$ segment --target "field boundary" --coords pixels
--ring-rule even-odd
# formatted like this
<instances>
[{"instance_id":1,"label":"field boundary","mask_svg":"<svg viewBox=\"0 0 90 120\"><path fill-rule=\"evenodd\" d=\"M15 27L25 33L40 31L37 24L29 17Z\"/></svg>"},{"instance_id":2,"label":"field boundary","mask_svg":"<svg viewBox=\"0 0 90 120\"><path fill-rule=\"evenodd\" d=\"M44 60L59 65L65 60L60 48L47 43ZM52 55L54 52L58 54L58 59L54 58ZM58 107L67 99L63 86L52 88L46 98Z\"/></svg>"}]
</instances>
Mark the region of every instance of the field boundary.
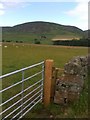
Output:
<instances>
[{"instance_id":1,"label":"field boundary","mask_svg":"<svg viewBox=\"0 0 90 120\"><path fill-rule=\"evenodd\" d=\"M22 74L22 76L21 81L18 82L12 85L8 86L8 87L1 90L0 89L0 94L4 94L2 93L9 90L9 89L13 89L16 86L20 84L21 84L21 92L20 92L7 100L0 104L0 107L2 107L13 100L14 99L18 97L19 96L21 96L21 98L16 102L2 111L1 110L0 117L2 117L2 120L6 119L7 118L15 119L15 118L19 120L21 118L27 114L25 113L27 113L37 104L42 100L43 96L43 89L44 73L44 61L41 62L36 64L35 64L19 70L17 70L13 72L0 76L0 81L3 80L3 79L13 75L21 72ZM41 66L41 70L38 72L37 72L34 74L26 78L24 78L25 71L29 69L31 69L35 67L38 67L36 66ZM24 89L24 82L25 82L31 79L32 78L37 77L39 74L41 77L41 79L36 82L28 87ZM30 92L24 96L24 92L28 91L30 89L32 88L31 92ZM17 105L19 102L20 104L15 110L13 107ZM24 101L24 100L28 95L29 97L29 99L28 99ZM10 111L8 110L12 109L12 111L8 112L6 111ZM15 113L18 109L20 111L16 113ZM6 114L5 116L2 114ZM27 103L29 104L26 104Z\"/></svg>"},{"instance_id":2,"label":"field boundary","mask_svg":"<svg viewBox=\"0 0 90 120\"><path fill-rule=\"evenodd\" d=\"M57 48L55 47L60 48L60 47L63 48L87 48L89 47L77 46L70 46L58 45L52 45L40 44L33 44L26 42L28 43L22 42L24 43L20 43L10 42L12 43L4 42L5 43L1 42L2 45L6 44L8 45L12 44L15 45L29 45L33 46L46 47L50 47Z\"/></svg>"}]
</instances>

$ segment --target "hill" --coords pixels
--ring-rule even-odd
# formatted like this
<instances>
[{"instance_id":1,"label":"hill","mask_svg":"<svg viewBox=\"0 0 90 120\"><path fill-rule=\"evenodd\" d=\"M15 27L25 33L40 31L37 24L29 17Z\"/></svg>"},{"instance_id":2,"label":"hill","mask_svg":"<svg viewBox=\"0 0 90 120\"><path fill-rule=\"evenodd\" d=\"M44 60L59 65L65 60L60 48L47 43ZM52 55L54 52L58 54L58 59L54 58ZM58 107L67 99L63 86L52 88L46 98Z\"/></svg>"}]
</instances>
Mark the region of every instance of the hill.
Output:
<instances>
[{"instance_id":1,"label":"hill","mask_svg":"<svg viewBox=\"0 0 90 120\"><path fill-rule=\"evenodd\" d=\"M88 38L90 38L90 30L85 30L84 32L84 36Z\"/></svg>"},{"instance_id":2,"label":"hill","mask_svg":"<svg viewBox=\"0 0 90 120\"><path fill-rule=\"evenodd\" d=\"M61 37L59 36L63 37L62 38L66 36L67 37L73 36L71 37L75 38L74 37L80 38L83 37L84 33L84 31L74 26L69 26L53 23L49 22L37 21L35 22L29 22L13 26L14 27L2 27L3 42L4 41L18 41L16 42L20 41L34 43L36 41L40 40L42 44L51 44L51 40L57 36Z\"/></svg>"}]
</instances>

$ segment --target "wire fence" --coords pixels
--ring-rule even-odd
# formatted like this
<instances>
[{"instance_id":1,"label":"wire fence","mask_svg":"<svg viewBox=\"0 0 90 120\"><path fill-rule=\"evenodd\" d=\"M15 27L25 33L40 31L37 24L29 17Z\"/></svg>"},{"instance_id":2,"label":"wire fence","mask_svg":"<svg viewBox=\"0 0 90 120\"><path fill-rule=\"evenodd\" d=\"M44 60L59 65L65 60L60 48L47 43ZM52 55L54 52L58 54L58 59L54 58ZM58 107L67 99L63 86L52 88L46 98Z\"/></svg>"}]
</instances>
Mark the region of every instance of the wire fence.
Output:
<instances>
[{"instance_id":1,"label":"wire fence","mask_svg":"<svg viewBox=\"0 0 90 120\"><path fill-rule=\"evenodd\" d=\"M5 87L0 90L0 94L2 94L2 104L1 102L0 106L2 109L2 111L0 113L0 119L2 116L2 120L7 119L5 118L9 118L11 120L16 119L18 120L23 117L36 105L41 101L42 101L43 95L43 89L44 73L44 61L41 62L36 64L35 64L19 70L17 70L13 72L0 76L0 81L4 82L5 85L7 82L8 81L9 86L7 87ZM17 76L18 73L21 73L21 76L19 76L20 81L16 80L18 81L14 83L14 81L15 77L14 76L10 85L10 81L9 83L10 78L8 77L15 75ZM30 71L28 72L28 76L28 77L25 76L25 72L26 74L28 70L32 70ZM31 75L31 73L29 75L29 73L30 72L35 73ZM33 72L33 68L35 68L34 72ZM10 98L11 93L12 95ZM37 71L38 69L38 73ZM6 99L7 97L8 99ZM15 84L12 84L13 83ZM13 94L14 93L16 94ZM9 95L9 98L8 97Z\"/></svg>"}]
</instances>

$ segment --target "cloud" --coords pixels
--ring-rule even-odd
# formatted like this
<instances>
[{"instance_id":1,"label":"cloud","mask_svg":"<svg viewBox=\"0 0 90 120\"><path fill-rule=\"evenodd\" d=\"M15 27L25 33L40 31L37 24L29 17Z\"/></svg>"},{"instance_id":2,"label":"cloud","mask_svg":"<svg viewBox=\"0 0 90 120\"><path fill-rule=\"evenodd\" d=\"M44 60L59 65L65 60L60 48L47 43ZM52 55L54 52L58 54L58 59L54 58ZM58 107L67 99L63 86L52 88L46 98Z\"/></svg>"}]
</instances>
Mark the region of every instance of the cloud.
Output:
<instances>
[{"instance_id":1,"label":"cloud","mask_svg":"<svg viewBox=\"0 0 90 120\"><path fill-rule=\"evenodd\" d=\"M23 8L28 6L29 4L29 2L26 2L31 0L0 0L0 16L1 16L7 13L8 10L14 8L15 9L17 7L23 7ZM30 4L31 4L31 3L30 2Z\"/></svg>"},{"instance_id":2,"label":"cloud","mask_svg":"<svg viewBox=\"0 0 90 120\"><path fill-rule=\"evenodd\" d=\"M4 10L0 10L0 16L4 14L6 12Z\"/></svg>"},{"instance_id":3,"label":"cloud","mask_svg":"<svg viewBox=\"0 0 90 120\"><path fill-rule=\"evenodd\" d=\"M2 3L0 3L0 9L4 9L4 7Z\"/></svg>"},{"instance_id":4,"label":"cloud","mask_svg":"<svg viewBox=\"0 0 90 120\"><path fill-rule=\"evenodd\" d=\"M24 2L89 2L89 0L0 0L2 2L8 3L9 2L17 3Z\"/></svg>"},{"instance_id":5,"label":"cloud","mask_svg":"<svg viewBox=\"0 0 90 120\"><path fill-rule=\"evenodd\" d=\"M22 2L26 0L24 0L1 0L1 2Z\"/></svg>"},{"instance_id":6,"label":"cloud","mask_svg":"<svg viewBox=\"0 0 90 120\"><path fill-rule=\"evenodd\" d=\"M74 0L77 2L82 2L86 3L87 2L88 4L89 0Z\"/></svg>"},{"instance_id":7,"label":"cloud","mask_svg":"<svg viewBox=\"0 0 90 120\"><path fill-rule=\"evenodd\" d=\"M11 1L16 2L89 2L89 0L0 0L2 1L9 2L13 2Z\"/></svg>"},{"instance_id":8,"label":"cloud","mask_svg":"<svg viewBox=\"0 0 90 120\"><path fill-rule=\"evenodd\" d=\"M0 16L6 13L8 9L9 8L13 8L18 6L21 7L26 7L28 5L26 3L28 2L24 2L25 0L0 0ZM23 2L22 2L22 1L23 1Z\"/></svg>"},{"instance_id":9,"label":"cloud","mask_svg":"<svg viewBox=\"0 0 90 120\"><path fill-rule=\"evenodd\" d=\"M1 2L0 5L0 15L3 15L5 13L4 8L4 6Z\"/></svg>"},{"instance_id":10,"label":"cloud","mask_svg":"<svg viewBox=\"0 0 90 120\"><path fill-rule=\"evenodd\" d=\"M82 2L78 3L78 5L73 9L67 12L68 15L79 17L82 21L82 19L88 20L88 4L86 3L82 3L84 2L80 3Z\"/></svg>"},{"instance_id":11,"label":"cloud","mask_svg":"<svg viewBox=\"0 0 90 120\"><path fill-rule=\"evenodd\" d=\"M80 2L82 0L75 0L78 1L76 7L71 10L67 11L66 14L75 19L79 21L80 23L81 21L80 26L81 27L83 28L86 29L84 28L88 29L88 2L86 2L83 0L84 1ZM77 24L79 24L78 22ZM82 23L82 24L81 25L81 23Z\"/></svg>"}]
</instances>

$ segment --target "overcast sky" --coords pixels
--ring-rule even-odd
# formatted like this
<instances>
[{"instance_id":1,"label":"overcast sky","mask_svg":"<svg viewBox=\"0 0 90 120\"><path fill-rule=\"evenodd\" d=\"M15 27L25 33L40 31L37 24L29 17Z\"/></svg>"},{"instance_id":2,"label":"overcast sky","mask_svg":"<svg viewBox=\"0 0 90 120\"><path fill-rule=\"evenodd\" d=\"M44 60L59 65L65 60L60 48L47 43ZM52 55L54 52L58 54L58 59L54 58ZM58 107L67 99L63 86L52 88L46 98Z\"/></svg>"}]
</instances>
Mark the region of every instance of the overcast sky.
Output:
<instances>
[{"instance_id":1,"label":"overcast sky","mask_svg":"<svg viewBox=\"0 0 90 120\"><path fill-rule=\"evenodd\" d=\"M67 0L67 3L66 0L0 0L0 26L12 26L23 23L27 22L36 21L44 21L57 23L65 25L72 25L78 27L83 30L87 30L88 28L88 0Z\"/></svg>"}]
</instances>

